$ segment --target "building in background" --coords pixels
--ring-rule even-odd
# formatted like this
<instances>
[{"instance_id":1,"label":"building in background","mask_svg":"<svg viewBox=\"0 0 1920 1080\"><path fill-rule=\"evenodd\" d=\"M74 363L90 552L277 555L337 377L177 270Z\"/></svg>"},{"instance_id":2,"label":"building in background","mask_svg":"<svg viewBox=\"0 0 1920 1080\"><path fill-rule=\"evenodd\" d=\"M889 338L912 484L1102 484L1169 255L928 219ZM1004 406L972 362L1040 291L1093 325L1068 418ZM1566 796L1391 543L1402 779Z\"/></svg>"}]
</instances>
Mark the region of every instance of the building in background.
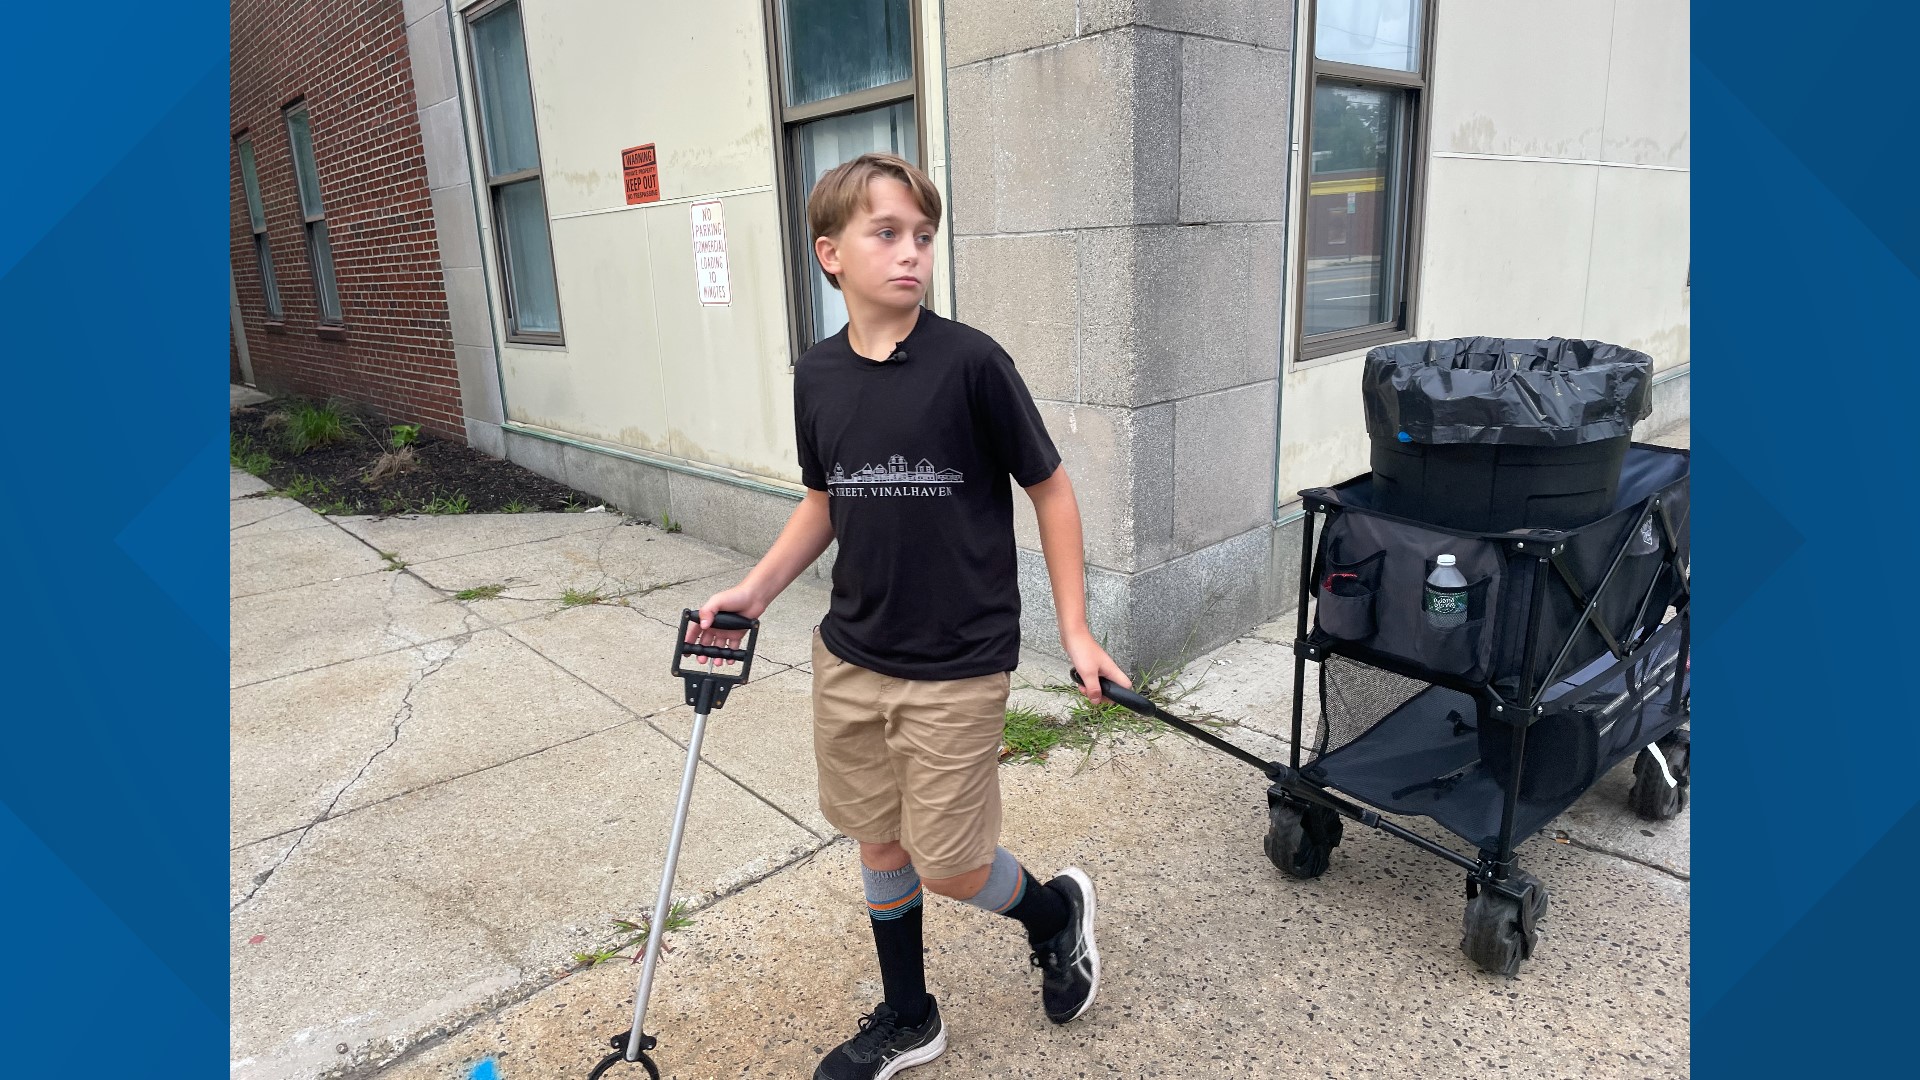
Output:
<instances>
[{"instance_id":1,"label":"building in background","mask_svg":"<svg viewBox=\"0 0 1920 1080\"><path fill-rule=\"evenodd\" d=\"M1345 0L1076 3L1071 0L720 0L698 5L612 0L405 0L396 34L383 6L318 5L336 22L378 14L380 47L332 50L344 72L400 54L412 71L407 101L378 122L347 119L395 92L384 80L342 93L309 48L265 49L313 85L252 74L242 116L242 31L274 4L236 6L235 280L247 338L235 350L267 384L335 388L385 410L375 385L434 386L469 441L622 507L754 555L769 547L801 492L793 447L792 361L845 317L812 261L802 204L814 177L864 150L895 150L926 167L949 201L929 304L1001 339L1018 362L1074 477L1086 523L1091 620L1117 657L1136 666L1215 644L1292 607L1299 546L1297 492L1367 468L1358 360L1383 341L1470 335L1594 337L1651 352L1659 367L1650 431L1685 419L1688 387L1688 25L1685 5L1653 0ZM1028 643L1055 648L1051 601L1030 508L1017 499ZM301 201L287 108L306 101L321 198ZM250 131L267 201L264 231L251 228L238 141ZM315 292L315 223L333 244L338 324ZM379 245L429 285L382 297ZM276 302L255 269L262 235L280 279ZM384 155L386 181L369 189L355 155ZM403 222L419 231L384 241L367 233ZM419 333L381 338L382 316Z\"/></svg>"},{"instance_id":2,"label":"building in background","mask_svg":"<svg viewBox=\"0 0 1920 1080\"><path fill-rule=\"evenodd\" d=\"M451 438L467 439L438 230L422 144L418 99L435 88L416 77L400 0L366 3L242 0L233 5L231 61L233 344L231 360L242 380L273 391L349 398L391 417L425 425Z\"/></svg>"}]
</instances>

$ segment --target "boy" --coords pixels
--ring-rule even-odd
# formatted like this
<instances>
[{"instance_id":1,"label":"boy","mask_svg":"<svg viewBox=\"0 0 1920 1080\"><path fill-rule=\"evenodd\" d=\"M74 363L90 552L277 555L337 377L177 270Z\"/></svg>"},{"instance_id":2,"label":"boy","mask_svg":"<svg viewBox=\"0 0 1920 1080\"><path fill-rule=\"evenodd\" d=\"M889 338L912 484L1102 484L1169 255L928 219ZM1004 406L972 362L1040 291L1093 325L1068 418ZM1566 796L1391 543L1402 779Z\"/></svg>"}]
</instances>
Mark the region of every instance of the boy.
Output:
<instances>
[{"instance_id":1,"label":"boy","mask_svg":"<svg viewBox=\"0 0 1920 1080\"><path fill-rule=\"evenodd\" d=\"M938 1057L947 1044L942 1019L923 981L922 888L1022 922L1043 980L1043 1006L1055 1024L1076 1019L1092 1003L1099 976L1092 882L1074 867L1042 885L998 843L1001 809L997 770L1010 677L1019 660L1019 607L1009 479L1025 488L1035 507L1065 650L1098 703L1100 674L1130 685L1086 625L1081 528L1074 496L1056 450L1012 361L988 336L923 308L942 202L926 175L897 155L868 153L825 174L809 196L808 221L821 268L846 300L848 326L802 355L795 380L797 451L807 492L777 541L741 583L706 600L690 640L732 646L743 636L709 629L713 612L727 609L754 618L837 538L831 604L813 639L814 740L822 813L858 843L885 999L815 1070L815 1080L880 1080Z\"/></svg>"}]
</instances>

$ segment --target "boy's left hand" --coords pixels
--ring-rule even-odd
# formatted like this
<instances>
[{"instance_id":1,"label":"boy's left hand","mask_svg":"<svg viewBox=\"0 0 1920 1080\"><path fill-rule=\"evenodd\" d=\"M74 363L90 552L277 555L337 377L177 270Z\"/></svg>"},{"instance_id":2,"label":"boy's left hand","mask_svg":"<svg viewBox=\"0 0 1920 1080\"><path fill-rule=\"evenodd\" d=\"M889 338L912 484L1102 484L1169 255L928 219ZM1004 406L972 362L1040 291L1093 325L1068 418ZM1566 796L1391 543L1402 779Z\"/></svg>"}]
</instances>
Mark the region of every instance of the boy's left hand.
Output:
<instances>
[{"instance_id":1,"label":"boy's left hand","mask_svg":"<svg viewBox=\"0 0 1920 1080\"><path fill-rule=\"evenodd\" d=\"M1104 676L1123 687L1131 689L1131 681L1121 668L1089 634L1077 634L1064 637L1063 645L1075 671L1079 673L1084 684L1079 688L1092 704L1099 705L1105 700L1100 688L1100 678Z\"/></svg>"}]
</instances>

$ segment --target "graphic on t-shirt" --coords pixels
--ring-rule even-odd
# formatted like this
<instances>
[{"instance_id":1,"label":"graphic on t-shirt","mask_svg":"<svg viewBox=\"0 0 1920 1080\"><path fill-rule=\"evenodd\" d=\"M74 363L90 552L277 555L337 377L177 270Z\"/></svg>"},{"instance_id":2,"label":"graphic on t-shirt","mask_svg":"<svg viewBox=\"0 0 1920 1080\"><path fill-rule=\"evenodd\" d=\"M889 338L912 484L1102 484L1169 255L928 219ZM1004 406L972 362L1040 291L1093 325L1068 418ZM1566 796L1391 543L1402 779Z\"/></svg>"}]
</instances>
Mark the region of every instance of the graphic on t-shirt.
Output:
<instances>
[{"instance_id":1,"label":"graphic on t-shirt","mask_svg":"<svg viewBox=\"0 0 1920 1080\"><path fill-rule=\"evenodd\" d=\"M952 487L963 483L963 473L951 468L938 468L926 458L911 466L903 455L893 454L883 467L867 464L849 475L837 461L828 480L830 493L838 497L950 496Z\"/></svg>"}]
</instances>

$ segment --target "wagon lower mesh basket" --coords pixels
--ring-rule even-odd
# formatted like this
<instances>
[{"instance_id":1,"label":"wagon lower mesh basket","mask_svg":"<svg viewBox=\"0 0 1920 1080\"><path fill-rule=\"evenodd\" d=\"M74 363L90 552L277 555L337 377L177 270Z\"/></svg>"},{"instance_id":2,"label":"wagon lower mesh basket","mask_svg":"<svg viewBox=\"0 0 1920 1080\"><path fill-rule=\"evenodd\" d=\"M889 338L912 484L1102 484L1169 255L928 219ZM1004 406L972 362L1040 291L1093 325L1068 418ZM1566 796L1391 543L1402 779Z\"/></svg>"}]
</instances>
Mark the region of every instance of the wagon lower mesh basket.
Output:
<instances>
[{"instance_id":1,"label":"wagon lower mesh basket","mask_svg":"<svg viewBox=\"0 0 1920 1080\"><path fill-rule=\"evenodd\" d=\"M1428 684L1333 655L1326 658L1320 665L1320 683L1321 715L1317 730L1308 737L1307 751L1311 759L1338 750L1361 736L1408 701L1428 688Z\"/></svg>"}]
</instances>

